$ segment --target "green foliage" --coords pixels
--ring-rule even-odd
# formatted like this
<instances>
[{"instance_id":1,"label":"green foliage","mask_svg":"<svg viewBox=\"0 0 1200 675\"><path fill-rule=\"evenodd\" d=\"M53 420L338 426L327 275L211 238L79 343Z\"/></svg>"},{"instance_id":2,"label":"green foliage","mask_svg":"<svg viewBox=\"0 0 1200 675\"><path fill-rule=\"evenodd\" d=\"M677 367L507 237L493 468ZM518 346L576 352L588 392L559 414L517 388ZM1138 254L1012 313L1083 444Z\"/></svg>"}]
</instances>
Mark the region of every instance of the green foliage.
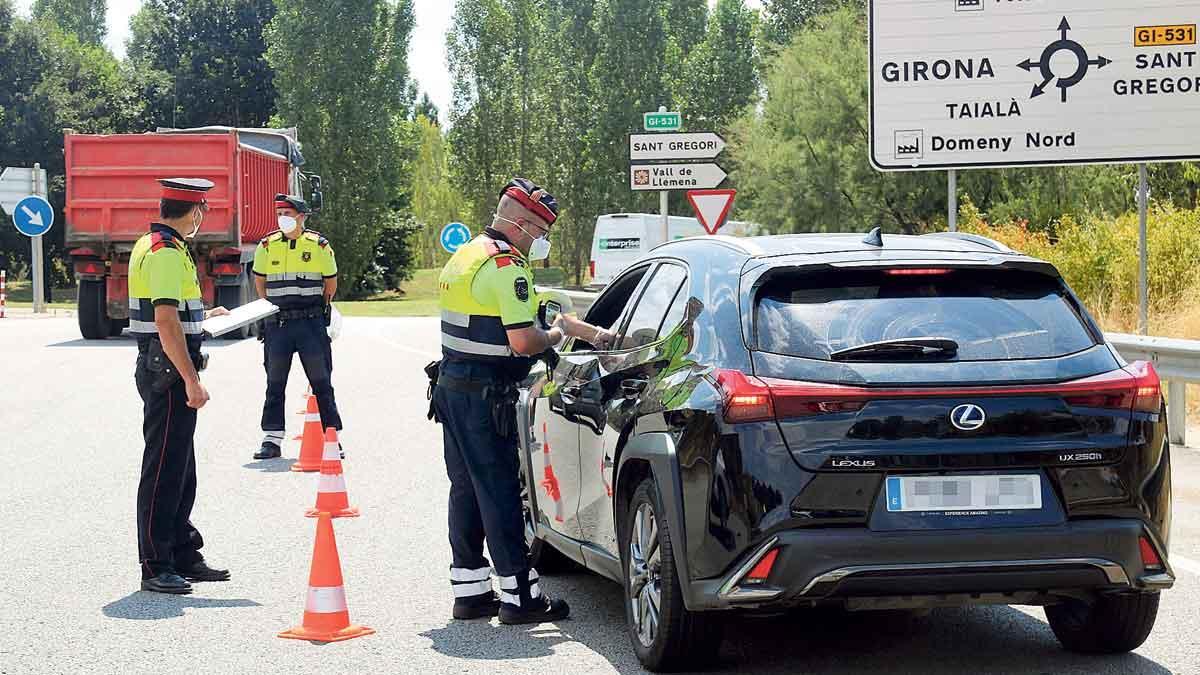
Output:
<instances>
[{"instance_id":1,"label":"green foliage","mask_svg":"<svg viewBox=\"0 0 1200 675\"><path fill-rule=\"evenodd\" d=\"M278 0L277 13L267 29L268 59L276 74L278 117L283 124L298 126L309 163L306 169L324 177L325 207L316 226L329 237L338 252L339 271L350 294L370 292L379 241L384 231L401 225L406 194L404 168L406 150L403 129L412 106L412 90L408 85L407 49L413 25L412 1L363 0L351 3L316 0Z\"/></svg>"},{"instance_id":2,"label":"green foliage","mask_svg":"<svg viewBox=\"0 0 1200 675\"><path fill-rule=\"evenodd\" d=\"M33 16L38 19L50 21L66 32L75 34L81 42L96 46L103 44L107 31L106 20L107 4L106 0L35 0L32 9Z\"/></svg>"},{"instance_id":3,"label":"green foliage","mask_svg":"<svg viewBox=\"0 0 1200 675\"><path fill-rule=\"evenodd\" d=\"M440 245L440 232L446 224L459 220L465 210L462 196L455 185L450 174L449 154L446 142L441 130L435 122L421 115L417 117L415 124L418 137L417 155L412 165L412 214L420 229L411 241L417 250L418 264L425 269L442 265L449 257Z\"/></svg>"},{"instance_id":4,"label":"green foliage","mask_svg":"<svg viewBox=\"0 0 1200 675\"><path fill-rule=\"evenodd\" d=\"M538 267L533 268L534 281L536 285L551 287L561 287L565 283L566 277L565 271L560 267L548 267L544 268Z\"/></svg>"},{"instance_id":5,"label":"green foliage","mask_svg":"<svg viewBox=\"0 0 1200 675\"><path fill-rule=\"evenodd\" d=\"M796 33L807 26L815 18L849 3L860 8L865 6L865 0L763 0L764 24L764 36L766 40L777 45L788 45Z\"/></svg>"},{"instance_id":6,"label":"green foliage","mask_svg":"<svg viewBox=\"0 0 1200 675\"><path fill-rule=\"evenodd\" d=\"M265 58L264 28L276 13L274 0L146 0L131 22L128 60L138 71L138 83L148 106L144 127L149 131L159 126L180 128L215 125L242 127L265 127L275 110L274 73Z\"/></svg>"}]
</instances>

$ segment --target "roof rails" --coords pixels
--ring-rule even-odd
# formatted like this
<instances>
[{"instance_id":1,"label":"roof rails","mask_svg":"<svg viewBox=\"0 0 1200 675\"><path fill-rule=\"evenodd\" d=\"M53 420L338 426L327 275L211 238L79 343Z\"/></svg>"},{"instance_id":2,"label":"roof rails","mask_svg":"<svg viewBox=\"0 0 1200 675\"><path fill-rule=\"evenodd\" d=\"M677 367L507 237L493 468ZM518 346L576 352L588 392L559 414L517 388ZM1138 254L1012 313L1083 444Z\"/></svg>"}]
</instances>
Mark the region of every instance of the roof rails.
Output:
<instances>
[{"instance_id":1,"label":"roof rails","mask_svg":"<svg viewBox=\"0 0 1200 675\"><path fill-rule=\"evenodd\" d=\"M948 237L967 241L985 246L998 252L1007 253L1015 253L1012 249L1001 243L991 238L976 234L961 232L933 232L921 236L931 236Z\"/></svg>"}]
</instances>

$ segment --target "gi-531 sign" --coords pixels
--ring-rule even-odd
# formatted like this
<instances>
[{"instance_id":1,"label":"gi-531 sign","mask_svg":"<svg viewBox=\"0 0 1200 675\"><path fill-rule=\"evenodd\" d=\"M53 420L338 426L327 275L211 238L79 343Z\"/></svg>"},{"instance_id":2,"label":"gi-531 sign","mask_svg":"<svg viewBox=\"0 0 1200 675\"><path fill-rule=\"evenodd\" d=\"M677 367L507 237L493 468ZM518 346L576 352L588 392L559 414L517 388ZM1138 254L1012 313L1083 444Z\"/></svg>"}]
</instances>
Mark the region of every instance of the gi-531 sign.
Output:
<instances>
[{"instance_id":1,"label":"gi-531 sign","mask_svg":"<svg viewBox=\"0 0 1200 675\"><path fill-rule=\"evenodd\" d=\"M882 171L1080 163L1175 161L1200 157L1200 60L1195 45L1200 6L1195 0L1165 0L1149 4L1110 0L1046 0L1021 2L970 0L870 0L871 162Z\"/></svg>"}]
</instances>

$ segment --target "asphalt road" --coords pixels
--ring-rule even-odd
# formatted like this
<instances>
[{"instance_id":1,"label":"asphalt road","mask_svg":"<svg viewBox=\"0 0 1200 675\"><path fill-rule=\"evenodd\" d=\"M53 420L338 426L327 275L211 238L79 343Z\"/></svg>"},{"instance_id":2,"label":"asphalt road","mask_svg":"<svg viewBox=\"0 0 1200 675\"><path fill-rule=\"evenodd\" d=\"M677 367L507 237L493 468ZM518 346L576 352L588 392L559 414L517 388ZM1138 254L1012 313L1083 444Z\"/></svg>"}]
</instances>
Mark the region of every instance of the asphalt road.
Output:
<instances>
[{"instance_id":1,"label":"asphalt road","mask_svg":"<svg viewBox=\"0 0 1200 675\"><path fill-rule=\"evenodd\" d=\"M315 522L302 516L315 497L315 478L288 472L289 460L254 462L264 381L258 342L210 342L211 367L204 380L214 398L201 413L196 439L200 487L194 520L205 536L209 560L233 570L232 582L198 585L195 595L179 598L139 592L134 508L141 449L139 401L132 380L135 345L127 338L92 343L79 339L73 318L0 319L0 656L0 673L570 673L642 673L627 640L619 587L584 573L543 579L543 587L570 600L574 616L561 624L522 628L450 621L445 509L447 489L438 428L426 422L423 367L435 353L437 323L430 319L347 319L343 336L335 345L335 386L347 427L345 472L351 498L363 517L334 521L352 620L377 628L378 635L322 646L276 638L274 634L299 622L303 608ZM936 611L922 618L884 614L803 613L795 616L741 621L731 628L712 672L769 673L1200 673L1200 451L1178 448L1174 455L1175 512L1172 554L1180 582L1164 596L1156 630L1134 655L1100 658L1070 655L1059 648L1038 608L989 608ZM299 430L303 381L297 364L289 388L289 432ZM289 442L284 455L295 457L298 443Z\"/></svg>"}]
</instances>

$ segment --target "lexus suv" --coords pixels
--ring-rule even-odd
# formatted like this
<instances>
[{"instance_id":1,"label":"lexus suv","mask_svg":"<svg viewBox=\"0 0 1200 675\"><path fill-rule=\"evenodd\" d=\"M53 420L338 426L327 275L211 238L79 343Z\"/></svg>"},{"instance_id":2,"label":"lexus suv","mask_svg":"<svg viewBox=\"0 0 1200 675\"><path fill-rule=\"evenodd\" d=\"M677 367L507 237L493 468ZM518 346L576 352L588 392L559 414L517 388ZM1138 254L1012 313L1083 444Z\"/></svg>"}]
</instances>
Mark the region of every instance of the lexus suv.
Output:
<instances>
[{"instance_id":1,"label":"lexus suv","mask_svg":"<svg viewBox=\"0 0 1200 675\"><path fill-rule=\"evenodd\" d=\"M982 604L1042 605L1052 630L1067 650L1120 653L1140 646L1153 627L1161 592L1175 582L1167 557L1171 494L1169 446L1159 378L1150 363L1125 363L1053 266L973 234L869 235L801 235L740 239L706 236L664 244L614 279L589 310L586 321L614 330L619 339L605 352L577 338L564 344L553 367L532 375L518 405L528 540L535 565L545 573L573 562L622 584L631 643L643 665L653 670L681 669L712 661L720 644L722 624L739 614L831 605L850 610L915 609Z\"/></svg>"}]
</instances>

